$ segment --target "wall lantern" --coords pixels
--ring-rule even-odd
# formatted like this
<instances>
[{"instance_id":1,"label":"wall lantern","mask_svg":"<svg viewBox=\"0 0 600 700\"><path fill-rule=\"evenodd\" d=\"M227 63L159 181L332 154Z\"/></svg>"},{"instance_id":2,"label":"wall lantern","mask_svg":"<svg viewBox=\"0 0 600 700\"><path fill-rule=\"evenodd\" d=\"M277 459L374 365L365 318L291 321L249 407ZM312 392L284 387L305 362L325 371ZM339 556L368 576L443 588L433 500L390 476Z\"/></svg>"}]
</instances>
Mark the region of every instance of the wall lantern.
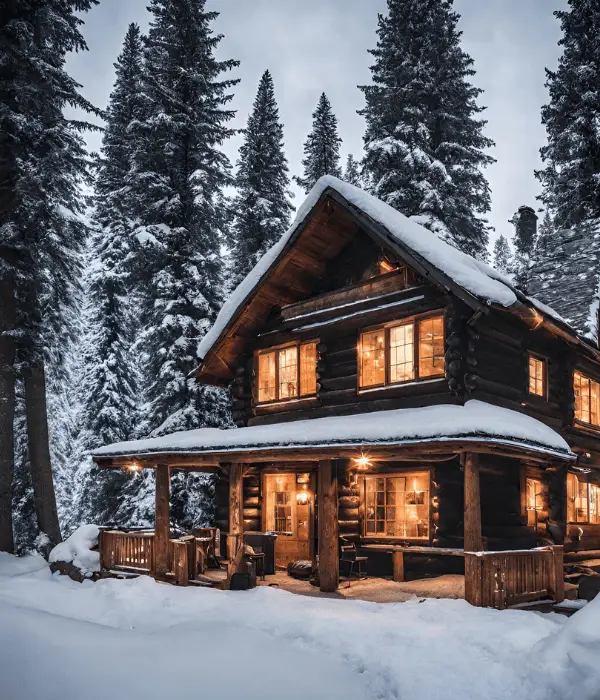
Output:
<instances>
[{"instance_id":1,"label":"wall lantern","mask_svg":"<svg viewBox=\"0 0 600 700\"><path fill-rule=\"evenodd\" d=\"M371 465L371 461L369 457L364 454L359 457L353 460L356 464L357 468L362 469L368 469Z\"/></svg>"},{"instance_id":2,"label":"wall lantern","mask_svg":"<svg viewBox=\"0 0 600 700\"><path fill-rule=\"evenodd\" d=\"M132 463L126 466L127 470L134 473L139 471L141 470L141 466L140 464L136 462L132 462Z\"/></svg>"}]
</instances>

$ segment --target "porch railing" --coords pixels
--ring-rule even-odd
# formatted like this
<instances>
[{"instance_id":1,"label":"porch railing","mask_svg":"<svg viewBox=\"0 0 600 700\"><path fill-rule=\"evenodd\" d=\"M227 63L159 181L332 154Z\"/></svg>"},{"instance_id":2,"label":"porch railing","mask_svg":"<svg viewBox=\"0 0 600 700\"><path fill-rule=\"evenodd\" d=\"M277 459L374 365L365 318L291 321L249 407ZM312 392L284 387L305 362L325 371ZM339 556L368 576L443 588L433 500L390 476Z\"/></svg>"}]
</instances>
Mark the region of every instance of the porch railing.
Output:
<instances>
[{"instance_id":1,"label":"porch railing","mask_svg":"<svg viewBox=\"0 0 600 700\"><path fill-rule=\"evenodd\" d=\"M154 532L126 532L110 530L101 530L99 537L100 564L102 569L139 573L146 573L150 574L154 573L155 537ZM194 539L184 540L170 539L169 543L168 558L168 575L173 576L179 585L188 585L190 578L194 578L196 555L196 543Z\"/></svg>"},{"instance_id":2,"label":"porch railing","mask_svg":"<svg viewBox=\"0 0 600 700\"><path fill-rule=\"evenodd\" d=\"M501 609L514 605L550 597L557 602L564 600L563 546L548 546L534 549L501 552L465 552L465 599L473 605Z\"/></svg>"}]
</instances>

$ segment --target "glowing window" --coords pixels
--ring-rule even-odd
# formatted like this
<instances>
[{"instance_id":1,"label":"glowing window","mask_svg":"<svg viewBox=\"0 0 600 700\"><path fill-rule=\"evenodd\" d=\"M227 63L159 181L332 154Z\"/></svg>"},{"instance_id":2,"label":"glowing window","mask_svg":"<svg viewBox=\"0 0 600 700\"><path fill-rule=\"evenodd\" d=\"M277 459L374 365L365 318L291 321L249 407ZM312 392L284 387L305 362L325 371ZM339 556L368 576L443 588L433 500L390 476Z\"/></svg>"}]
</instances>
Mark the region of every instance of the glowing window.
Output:
<instances>
[{"instance_id":1,"label":"glowing window","mask_svg":"<svg viewBox=\"0 0 600 700\"><path fill-rule=\"evenodd\" d=\"M570 523L589 523L596 524L600 523L600 486L579 479L575 474L569 473L567 479L567 518Z\"/></svg>"},{"instance_id":2,"label":"glowing window","mask_svg":"<svg viewBox=\"0 0 600 700\"><path fill-rule=\"evenodd\" d=\"M257 385L258 403L282 400L287 400L316 394L317 389L316 374L317 351L315 342L311 342L275 348L259 353L257 359Z\"/></svg>"},{"instance_id":3,"label":"glowing window","mask_svg":"<svg viewBox=\"0 0 600 700\"><path fill-rule=\"evenodd\" d=\"M359 350L360 387L365 388L382 386L388 384L397 384L417 379L424 379L444 375L444 316L435 316L397 324L362 333L360 337Z\"/></svg>"},{"instance_id":4,"label":"glowing window","mask_svg":"<svg viewBox=\"0 0 600 700\"><path fill-rule=\"evenodd\" d=\"M419 377L426 377L443 375L444 371L444 328L443 317L435 317L419 321Z\"/></svg>"},{"instance_id":5,"label":"glowing window","mask_svg":"<svg viewBox=\"0 0 600 700\"><path fill-rule=\"evenodd\" d=\"M543 510L543 485L542 481L537 479L527 478L526 483L527 517L529 526L536 526L537 524L539 512Z\"/></svg>"},{"instance_id":6,"label":"glowing window","mask_svg":"<svg viewBox=\"0 0 600 700\"><path fill-rule=\"evenodd\" d=\"M364 333L361 335L360 354L360 385L366 387L383 385L385 382L385 331L382 329L377 331Z\"/></svg>"},{"instance_id":7,"label":"glowing window","mask_svg":"<svg viewBox=\"0 0 600 700\"><path fill-rule=\"evenodd\" d=\"M389 335L390 359L389 381L392 383L408 381L414 378L414 323L403 325L390 328Z\"/></svg>"},{"instance_id":8,"label":"glowing window","mask_svg":"<svg viewBox=\"0 0 600 700\"><path fill-rule=\"evenodd\" d=\"M414 472L394 475L375 475L365 477L365 519L364 534L368 537L388 537L427 540L429 536L429 472Z\"/></svg>"},{"instance_id":9,"label":"glowing window","mask_svg":"<svg viewBox=\"0 0 600 700\"><path fill-rule=\"evenodd\" d=\"M546 362L545 360L530 354L529 357L529 394L536 395L542 397L546 397Z\"/></svg>"},{"instance_id":10,"label":"glowing window","mask_svg":"<svg viewBox=\"0 0 600 700\"><path fill-rule=\"evenodd\" d=\"M596 426L600 426L600 384L579 372L575 370L574 375L575 415L576 420Z\"/></svg>"}]
</instances>

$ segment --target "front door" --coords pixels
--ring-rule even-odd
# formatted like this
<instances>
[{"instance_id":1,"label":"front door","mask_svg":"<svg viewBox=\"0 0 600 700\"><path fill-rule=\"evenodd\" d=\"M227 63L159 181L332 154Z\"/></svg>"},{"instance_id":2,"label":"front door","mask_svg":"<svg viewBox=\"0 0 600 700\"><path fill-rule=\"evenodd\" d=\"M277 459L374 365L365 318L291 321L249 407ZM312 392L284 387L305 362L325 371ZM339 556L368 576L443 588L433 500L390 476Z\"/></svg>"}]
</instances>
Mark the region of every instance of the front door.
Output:
<instances>
[{"instance_id":1,"label":"front door","mask_svg":"<svg viewBox=\"0 0 600 700\"><path fill-rule=\"evenodd\" d=\"M278 533L275 548L275 562L277 567L286 567L289 562L300 559L310 560L310 535L312 531L313 501L308 474L292 473L264 474L263 505L264 529Z\"/></svg>"}]
</instances>

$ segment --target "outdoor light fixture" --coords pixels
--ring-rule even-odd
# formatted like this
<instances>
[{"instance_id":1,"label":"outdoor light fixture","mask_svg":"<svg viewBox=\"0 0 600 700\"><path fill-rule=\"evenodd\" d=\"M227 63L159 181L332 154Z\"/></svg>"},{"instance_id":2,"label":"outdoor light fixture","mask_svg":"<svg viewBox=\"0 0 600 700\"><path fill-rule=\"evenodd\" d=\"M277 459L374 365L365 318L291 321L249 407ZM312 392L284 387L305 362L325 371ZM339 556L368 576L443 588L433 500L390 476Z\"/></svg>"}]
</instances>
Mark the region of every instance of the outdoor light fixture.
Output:
<instances>
[{"instance_id":1,"label":"outdoor light fixture","mask_svg":"<svg viewBox=\"0 0 600 700\"><path fill-rule=\"evenodd\" d=\"M371 461L369 457L363 454L359 457L354 459L355 462L358 468L366 469L367 468L371 465Z\"/></svg>"},{"instance_id":2,"label":"outdoor light fixture","mask_svg":"<svg viewBox=\"0 0 600 700\"><path fill-rule=\"evenodd\" d=\"M141 468L139 464L135 462L134 462L127 466L127 469L132 472L136 472L140 470Z\"/></svg>"},{"instance_id":3,"label":"outdoor light fixture","mask_svg":"<svg viewBox=\"0 0 600 700\"><path fill-rule=\"evenodd\" d=\"M298 491L297 494L297 501L299 505L306 505L308 501L308 495L307 491Z\"/></svg>"}]
</instances>

